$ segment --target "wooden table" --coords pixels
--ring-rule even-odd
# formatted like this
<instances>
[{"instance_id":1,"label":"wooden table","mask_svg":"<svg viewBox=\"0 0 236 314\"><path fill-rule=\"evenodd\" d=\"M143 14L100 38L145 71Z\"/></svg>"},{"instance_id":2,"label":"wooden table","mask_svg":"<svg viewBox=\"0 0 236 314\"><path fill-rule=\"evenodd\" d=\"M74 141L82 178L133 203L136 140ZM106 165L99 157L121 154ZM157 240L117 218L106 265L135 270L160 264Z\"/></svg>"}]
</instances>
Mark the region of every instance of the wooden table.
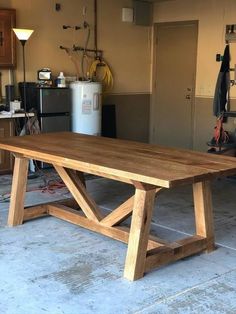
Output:
<instances>
[{"instance_id":1,"label":"wooden table","mask_svg":"<svg viewBox=\"0 0 236 314\"><path fill-rule=\"evenodd\" d=\"M141 143L64 132L30 136L16 137L0 140L0 148L15 153L15 162L11 198L8 221L8 226L16 226L29 219L45 215L51 215L128 244L124 273L124 277L133 280L143 277L144 273L155 267L165 264L202 251L212 251L214 247L214 237L210 180L220 176L236 174L236 164L235 159L225 156L219 156L203 153L163 147ZM195 235L170 243L150 235L149 232L154 202L161 190L192 183L194 200L196 231ZM28 163L29 159L35 159L52 164L66 185L82 211L71 208L72 202L53 203L24 208L24 202L27 179ZM93 174L131 184L135 187L135 194L105 217L95 202L87 192L81 176L83 172ZM125 220L132 215L130 228L118 225Z\"/></svg>"}]
</instances>

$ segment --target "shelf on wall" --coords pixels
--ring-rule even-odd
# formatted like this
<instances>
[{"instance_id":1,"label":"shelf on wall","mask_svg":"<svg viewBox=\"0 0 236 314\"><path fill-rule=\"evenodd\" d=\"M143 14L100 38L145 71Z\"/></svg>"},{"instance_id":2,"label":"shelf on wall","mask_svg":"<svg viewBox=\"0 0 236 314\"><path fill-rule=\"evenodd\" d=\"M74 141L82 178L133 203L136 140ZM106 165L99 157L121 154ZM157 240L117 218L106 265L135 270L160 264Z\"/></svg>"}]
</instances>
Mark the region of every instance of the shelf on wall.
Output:
<instances>
[{"instance_id":1,"label":"shelf on wall","mask_svg":"<svg viewBox=\"0 0 236 314\"><path fill-rule=\"evenodd\" d=\"M225 117L236 117L236 111L227 111L229 112L224 112L223 115Z\"/></svg>"}]
</instances>

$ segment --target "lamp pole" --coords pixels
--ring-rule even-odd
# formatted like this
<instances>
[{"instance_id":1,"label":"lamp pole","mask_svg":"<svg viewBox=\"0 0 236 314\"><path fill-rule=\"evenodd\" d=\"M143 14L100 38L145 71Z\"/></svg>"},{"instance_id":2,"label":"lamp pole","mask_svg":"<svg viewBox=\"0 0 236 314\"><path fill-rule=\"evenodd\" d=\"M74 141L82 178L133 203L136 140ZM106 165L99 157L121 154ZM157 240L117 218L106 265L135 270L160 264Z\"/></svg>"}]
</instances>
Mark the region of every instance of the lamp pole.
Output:
<instances>
[{"instance_id":1,"label":"lamp pole","mask_svg":"<svg viewBox=\"0 0 236 314\"><path fill-rule=\"evenodd\" d=\"M23 98L24 104L24 108L25 114L27 110L26 101L27 103L26 98L26 78L25 63L25 46L26 40L20 40L21 44L22 44L23 56L23 92L24 98L23 96L24 100Z\"/></svg>"}]
</instances>

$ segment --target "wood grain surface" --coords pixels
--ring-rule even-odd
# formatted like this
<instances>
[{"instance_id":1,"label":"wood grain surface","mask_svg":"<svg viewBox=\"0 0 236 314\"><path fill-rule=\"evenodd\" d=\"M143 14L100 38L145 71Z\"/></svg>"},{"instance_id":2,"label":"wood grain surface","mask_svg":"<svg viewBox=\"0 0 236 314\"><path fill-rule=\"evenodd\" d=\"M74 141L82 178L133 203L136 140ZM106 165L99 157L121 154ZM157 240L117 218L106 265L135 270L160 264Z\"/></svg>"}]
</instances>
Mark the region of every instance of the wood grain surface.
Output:
<instances>
[{"instance_id":1,"label":"wood grain surface","mask_svg":"<svg viewBox=\"0 0 236 314\"><path fill-rule=\"evenodd\" d=\"M106 177L130 183L136 181L166 188L182 184L199 182L205 180L210 180L217 177L236 174L236 160L232 157L197 152L174 148L170 148L131 141L106 138L67 132L53 133L0 139L0 149L7 150L19 154L23 157L49 162L62 167L66 167L84 172L97 174Z\"/></svg>"}]
</instances>

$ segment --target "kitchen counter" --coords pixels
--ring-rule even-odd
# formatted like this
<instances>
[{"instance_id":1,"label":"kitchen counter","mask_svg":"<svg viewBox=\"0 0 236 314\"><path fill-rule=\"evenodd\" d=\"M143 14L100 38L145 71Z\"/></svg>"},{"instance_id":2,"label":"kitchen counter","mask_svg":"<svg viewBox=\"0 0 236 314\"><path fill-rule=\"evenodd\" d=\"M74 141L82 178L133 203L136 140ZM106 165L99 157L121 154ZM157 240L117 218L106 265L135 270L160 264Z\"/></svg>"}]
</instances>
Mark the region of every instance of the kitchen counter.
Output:
<instances>
[{"instance_id":1,"label":"kitchen counter","mask_svg":"<svg viewBox=\"0 0 236 314\"><path fill-rule=\"evenodd\" d=\"M4 138L11 137L15 135L15 125L16 127L15 119L22 118L24 123L24 119L25 115L24 113L18 113L12 114L14 113L4 111L4 113L0 113L0 139ZM4 173L8 173L12 172L13 163L13 159L11 154L2 150L0 150L0 174ZM28 118L29 117L33 117L35 113L27 113Z\"/></svg>"},{"instance_id":2,"label":"kitchen counter","mask_svg":"<svg viewBox=\"0 0 236 314\"><path fill-rule=\"evenodd\" d=\"M25 114L23 113L14 113L14 114L10 112L9 112L2 114L1 112L0 115L0 119L4 119L15 118L20 118L25 117ZM34 113L27 113L28 118L29 117L33 117L34 115Z\"/></svg>"}]
</instances>

